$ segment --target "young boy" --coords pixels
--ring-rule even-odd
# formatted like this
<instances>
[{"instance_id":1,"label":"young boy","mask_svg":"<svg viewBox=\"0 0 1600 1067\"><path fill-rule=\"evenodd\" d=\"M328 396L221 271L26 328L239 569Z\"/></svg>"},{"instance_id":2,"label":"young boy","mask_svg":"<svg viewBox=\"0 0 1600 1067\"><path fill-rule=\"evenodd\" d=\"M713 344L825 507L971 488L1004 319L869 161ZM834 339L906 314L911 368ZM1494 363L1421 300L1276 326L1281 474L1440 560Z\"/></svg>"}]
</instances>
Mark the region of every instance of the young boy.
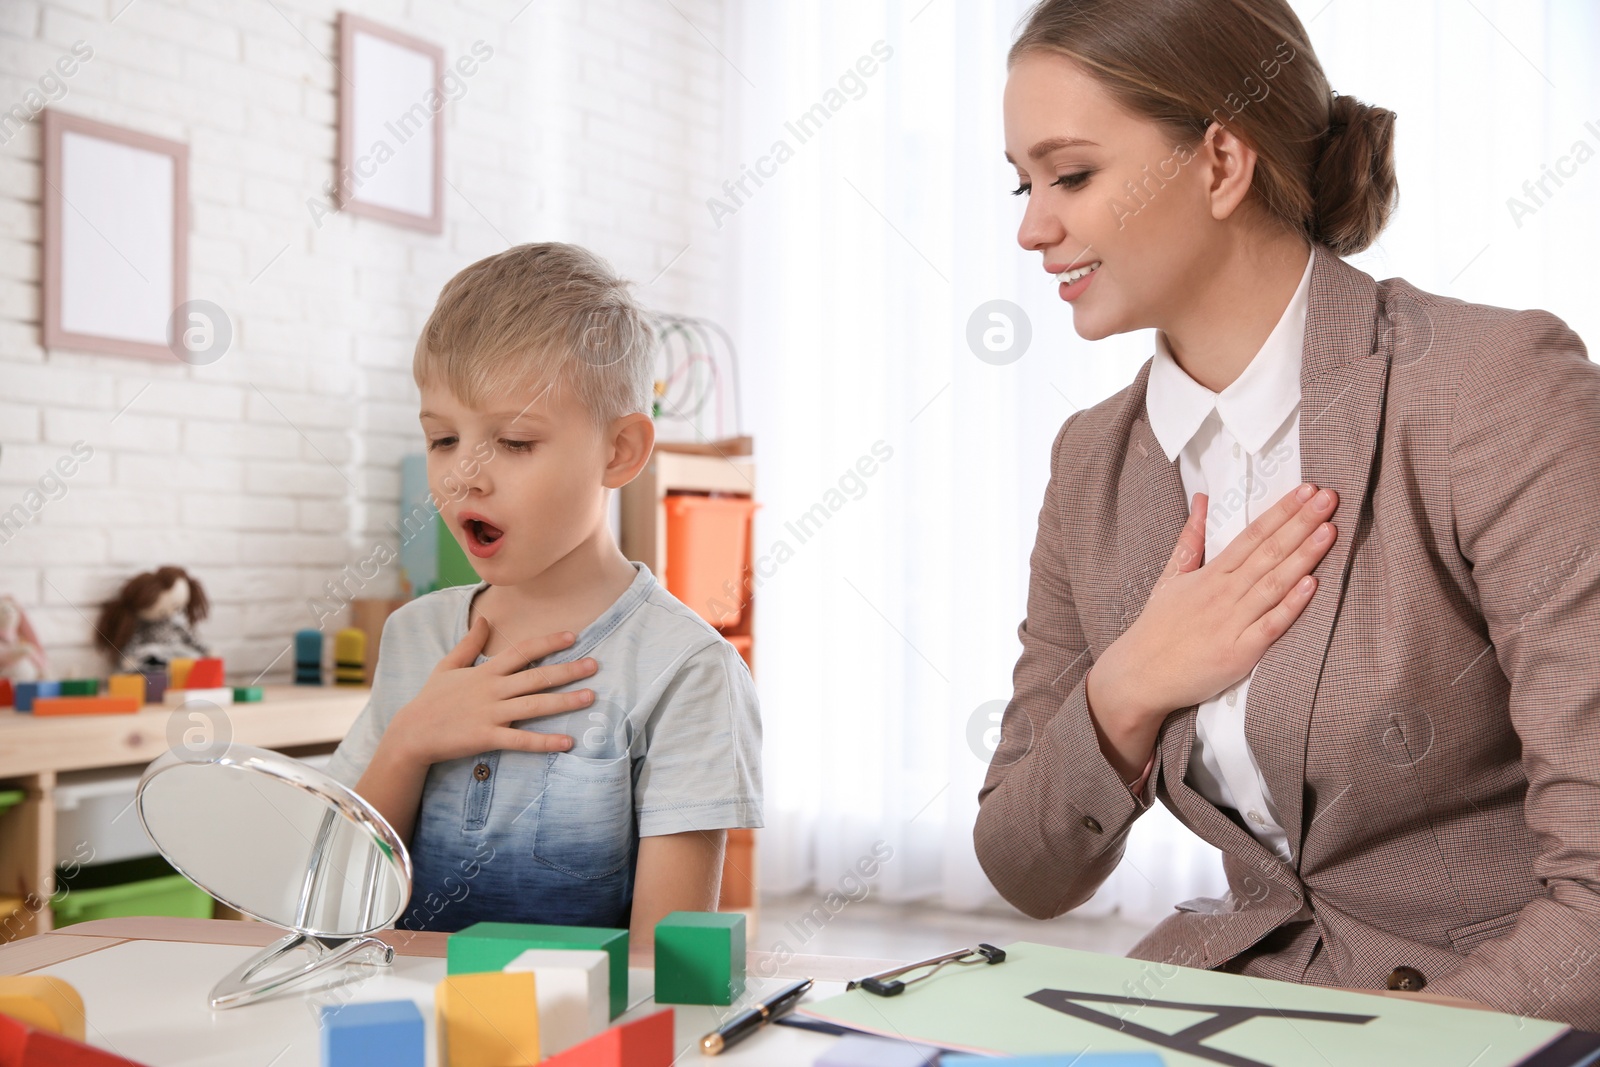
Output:
<instances>
[{"instance_id":1,"label":"young boy","mask_svg":"<svg viewBox=\"0 0 1600 1067\"><path fill-rule=\"evenodd\" d=\"M640 310L602 260L570 244L530 244L478 261L448 282L419 339L414 358L432 494L446 525L474 561L481 583L427 593L393 612L383 630L371 698L329 764L328 772L374 804L409 845L415 882L400 928L450 931L484 920L629 927L633 944L651 944L655 922L672 910L713 910L718 899L726 828L761 826L760 717L751 675L736 649L616 547L608 522L607 496L640 473L653 448L651 332Z\"/></svg>"}]
</instances>

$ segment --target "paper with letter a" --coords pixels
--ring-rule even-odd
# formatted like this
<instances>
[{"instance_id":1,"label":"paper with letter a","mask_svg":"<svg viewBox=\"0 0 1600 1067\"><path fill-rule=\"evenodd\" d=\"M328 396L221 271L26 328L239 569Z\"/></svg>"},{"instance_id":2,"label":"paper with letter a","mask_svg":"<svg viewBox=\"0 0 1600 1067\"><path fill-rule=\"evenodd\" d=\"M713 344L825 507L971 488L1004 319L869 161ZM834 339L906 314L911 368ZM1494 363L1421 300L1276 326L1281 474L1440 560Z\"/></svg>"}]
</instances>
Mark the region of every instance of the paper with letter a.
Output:
<instances>
[{"instance_id":1,"label":"paper with letter a","mask_svg":"<svg viewBox=\"0 0 1600 1067\"><path fill-rule=\"evenodd\" d=\"M1021 942L1006 947L1007 959L1001 965L951 966L887 999L858 989L796 1009L803 1014L862 1031L968 1051L1001 1054L1155 1051L1172 1067L1414 1067L1418 1064L1470 1064L1474 1067L1513 1067L1569 1030L1565 1025L1545 1020L1270 980Z\"/></svg>"}]
</instances>

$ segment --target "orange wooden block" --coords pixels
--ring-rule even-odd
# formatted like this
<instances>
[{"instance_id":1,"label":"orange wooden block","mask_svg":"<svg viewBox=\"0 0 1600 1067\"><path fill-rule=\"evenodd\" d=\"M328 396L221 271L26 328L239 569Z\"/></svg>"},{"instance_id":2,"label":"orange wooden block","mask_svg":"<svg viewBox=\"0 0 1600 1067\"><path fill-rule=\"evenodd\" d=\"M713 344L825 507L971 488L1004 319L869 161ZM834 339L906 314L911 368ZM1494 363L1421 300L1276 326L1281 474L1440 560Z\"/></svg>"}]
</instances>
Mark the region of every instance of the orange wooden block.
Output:
<instances>
[{"instance_id":1,"label":"orange wooden block","mask_svg":"<svg viewBox=\"0 0 1600 1067\"><path fill-rule=\"evenodd\" d=\"M208 657L195 660L182 686L176 687L197 689L218 688L224 686L224 661L217 657Z\"/></svg>"},{"instance_id":2,"label":"orange wooden block","mask_svg":"<svg viewBox=\"0 0 1600 1067\"><path fill-rule=\"evenodd\" d=\"M85 1008L81 996L73 986L64 980L53 976L32 975L0 976L0 1015L80 1041L84 1039L86 1030Z\"/></svg>"},{"instance_id":3,"label":"orange wooden block","mask_svg":"<svg viewBox=\"0 0 1600 1067\"><path fill-rule=\"evenodd\" d=\"M81 696L77 697L47 697L35 698L32 711L35 716L131 713L139 711L142 705L141 701L132 697L102 696Z\"/></svg>"},{"instance_id":4,"label":"orange wooden block","mask_svg":"<svg viewBox=\"0 0 1600 1067\"><path fill-rule=\"evenodd\" d=\"M109 677L107 685L107 695L113 697L137 699L141 705L145 702L147 681L143 674L114 674Z\"/></svg>"},{"instance_id":5,"label":"orange wooden block","mask_svg":"<svg viewBox=\"0 0 1600 1067\"><path fill-rule=\"evenodd\" d=\"M673 1009L667 1008L636 1021L616 1026L593 1038L541 1062L541 1067L671 1067L675 1054L675 1030Z\"/></svg>"},{"instance_id":6,"label":"orange wooden block","mask_svg":"<svg viewBox=\"0 0 1600 1067\"><path fill-rule=\"evenodd\" d=\"M536 982L534 973L487 972L449 975L436 986L435 1001L439 1062L456 1067L520 1067L537 1063L540 1056Z\"/></svg>"},{"instance_id":7,"label":"orange wooden block","mask_svg":"<svg viewBox=\"0 0 1600 1067\"><path fill-rule=\"evenodd\" d=\"M194 658L182 657L174 657L167 666L169 681L169 688L180 689L188 687L187 679L189 674L196 662Z\"/></svg>"}]
</instances>

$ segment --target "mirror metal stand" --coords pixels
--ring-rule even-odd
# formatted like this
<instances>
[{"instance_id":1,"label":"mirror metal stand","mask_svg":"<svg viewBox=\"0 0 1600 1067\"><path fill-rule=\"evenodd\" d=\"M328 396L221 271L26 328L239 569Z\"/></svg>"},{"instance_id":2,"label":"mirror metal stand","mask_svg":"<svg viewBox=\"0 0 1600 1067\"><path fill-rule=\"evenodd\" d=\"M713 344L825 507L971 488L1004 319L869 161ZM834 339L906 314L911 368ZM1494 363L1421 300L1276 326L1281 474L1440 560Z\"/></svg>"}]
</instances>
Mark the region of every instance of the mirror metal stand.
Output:
<instances>
[{"instance_id":1,"label":"mirror metal stand","mask_svg":"<svg viewBox=\"0 0 1600 1067\"><path fill-rule=\"evenodd\" d=\"M239 1006L270 995L288 986L310 978L324 970L344 964L357 962L362 955L369 954L379 958L360 961L387 966L394 958L394 947L371 935L341 940L290 933L246 961L218 982L211 991L209 1004L214 1009ZM301 966L259 976L258 973L303 946L311 958Z\"/></svg>"},{"instance_id":2,"label":"mirror metal stand","mask_svg":"<svg viewBox=\"0 0 1600 1067\"><path fill-rule=\"evenodd\" d=\"M378 938L369 935L347 938L318 937L293 931L253 956L214 985L210 995L210 1007L218 1009L246 1004L345 963L365 962L385 966L393 962L394 948ZM294 924L295 930L305 930L312 920L311 910L327 870L325 862L339 810L330 806L324 813L306 865ZM371 927L376 897L379 850L369 849L364 869L361 893L363 904L361 927ZM300 966L261 975L271 965L304 946L309 959Z\"/></svg>"}]
</instances>

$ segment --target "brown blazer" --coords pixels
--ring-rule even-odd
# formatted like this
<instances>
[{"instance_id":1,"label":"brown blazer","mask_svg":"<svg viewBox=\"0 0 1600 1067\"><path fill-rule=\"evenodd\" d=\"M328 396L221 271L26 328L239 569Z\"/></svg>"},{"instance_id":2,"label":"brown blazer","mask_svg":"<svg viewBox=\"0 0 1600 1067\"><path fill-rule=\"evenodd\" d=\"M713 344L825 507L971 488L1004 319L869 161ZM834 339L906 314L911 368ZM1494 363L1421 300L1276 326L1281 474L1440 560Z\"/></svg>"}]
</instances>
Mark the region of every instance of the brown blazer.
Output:
<instances>
[{"instance_id":1,"label":"brown blazer","mask_svg":"<svg viewBox=\"0 0 1600 1067\"><path fill-rule=\"evenodd\" d=\"M1565 323L1545 311L1512 311L1428 294L1397 278L1379 281L1315 246L1301 377L1300 442L1303 479L1338 491L1337 540L1319 564L1313 601L1260 661L1247 695L1245 734L1280 809L1296 863L1288 866L1184 781L1198 707L1179 708L1162 723L1155 754L1154 795L1199 836L1223 851L1230 893L1221 901L1185 902L1139 941L1130 957L1316 984L1383 989L1414 967L1431 993L1469 998L1498 1009L1600 1030L1600 370ZM1100 751L1085 702L1084 673L1139 614L1189 515L1178 466L1166 459L1144 412L1148 360L1129 387L1066 420L1057 437L1035 545L1020 657L998 747L980 793L974 843L982 866L1005 899L1036 918L1059 916L1087 900L1117 864L1140 806ZM1313 916L1291 922L1305 901Z\"/></svg>"}]
</instances>

